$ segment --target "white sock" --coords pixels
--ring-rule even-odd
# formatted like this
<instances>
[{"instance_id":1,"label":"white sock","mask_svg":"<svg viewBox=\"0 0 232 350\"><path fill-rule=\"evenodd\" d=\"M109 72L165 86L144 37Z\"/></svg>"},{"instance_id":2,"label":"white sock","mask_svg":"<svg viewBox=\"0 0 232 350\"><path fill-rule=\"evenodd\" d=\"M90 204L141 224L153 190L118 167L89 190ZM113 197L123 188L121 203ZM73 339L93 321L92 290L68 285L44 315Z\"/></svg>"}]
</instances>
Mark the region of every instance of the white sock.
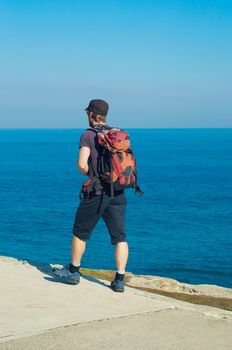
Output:
<instances>
[{"instance_id":1,"label":"white sock","mask_svg":"<svg viewBox=\"0 0 232 350\"><path fill-rule=\"evenodd\" d=\"M121 271L119 270L115 271L120 274L125 274L125 270L123 271L122 269Z\"/></svg>"}]
</instances>

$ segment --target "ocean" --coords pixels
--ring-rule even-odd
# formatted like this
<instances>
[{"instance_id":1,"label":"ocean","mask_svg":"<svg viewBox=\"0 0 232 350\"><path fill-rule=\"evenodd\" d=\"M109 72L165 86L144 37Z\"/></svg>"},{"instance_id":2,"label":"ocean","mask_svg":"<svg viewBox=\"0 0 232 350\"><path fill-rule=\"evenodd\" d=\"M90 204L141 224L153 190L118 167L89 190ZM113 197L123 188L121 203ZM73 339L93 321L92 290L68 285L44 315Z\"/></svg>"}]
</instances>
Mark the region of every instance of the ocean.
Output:
<instances>
[{"instance_id":1,"label":"ocean","mask_svg":"<svg viewBox=\"0 0 232 350\"><path fill-rule=\"evenodd\" d=\"M141 197L135 194L133 190L127 190L128 205L126 221L127 234L130 252L127 271L139 274L155 275L177 279L181 282L197 284L215 284L232 288L232 129L129 129L131 141L137 160L139 183L145 194ZM68 264L70 259L72 232L73 223L79 201L79 191L85 177L78 173L76 166L79 144L79 138L83 130L75 129L1 129L0 134L0 255L9 256L39 263ZM114 250L104 223L100 220L87 245L87 249L82 262L83 267L98 269L114 269Z\"/></svg>"}]
</instances>

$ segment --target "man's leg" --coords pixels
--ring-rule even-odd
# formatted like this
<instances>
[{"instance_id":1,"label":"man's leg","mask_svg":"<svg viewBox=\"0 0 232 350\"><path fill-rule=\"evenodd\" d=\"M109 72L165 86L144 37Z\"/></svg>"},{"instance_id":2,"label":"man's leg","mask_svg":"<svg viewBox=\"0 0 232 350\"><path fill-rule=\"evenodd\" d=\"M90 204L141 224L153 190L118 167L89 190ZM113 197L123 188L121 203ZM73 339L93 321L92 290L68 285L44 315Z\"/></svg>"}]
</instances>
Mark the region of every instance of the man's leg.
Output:
<instances>
[{"instance_id":1,"label":"man's leg","mask_svg":"<svg viewBox=\"0 0 232 350\"><path fill-rule=\"evenodd\" d=\"M124 292L124 280L125 272L128 256L128 245L126 241L122 241L124 242L118 242L115 247L115 252L116 272L115 279L111 282L111 286L114 291L119 292Z\"/></svg>"},{"instance_id":2,"label":"man's leg","mask_svg":"<svg viewBox=\"0 0 232 350\"><path fill-rule=\"evenodd\" d=\"M81 262L81 259L85 251L86 247L86 242L73 235L72 246L72 264L75 266L80 266Z\"/></svg>"},{"instance_id":3,"label":"man's leg","mask_svg":"<svg viewBox=\"0 0 232 350\"><path fill-rule=\"evenodd\" d=\"M126 266L128 258L128 246L127 242L120 242L116 244L115 249L115 260L118 274L124 274L126 269Z\"/></svg>"},{"instance_id":4,"label":"man's leg","mask_svg":"<svg viewBox=\"0 0 232 350\"><path fill-rule=\"evenodd\" d=\"M95 196L88 198L86 198L81 201L77 211L73 228L72 251L72 257L71 262L69 265L69 271L72 273L79 273L80 266L81 264L81 260L86 248L86 242L90 237L91 233L96 225L101 216L104 209L111 200L106 197L102 196Z\"/></svg>"},{"instance_id":5,"label":"man's leg","mask_svg":"<svg viewBox=\"0 0 232 350\"><path fill-rule=\"evenodd\" d=\"M90 237L92 231L100 218L101 214L98 210L101 200L101 196L95 196L88 199L84 199L81 201L77 211L73 228L72 251L72 264L75 266L80 266L81 260L86 248L86 242Z\"/></svg>"},{"instance_id":6,"label":"man's leg","mask_svg":"<svg viewBox=\"0 0 232 350\"><path fill-rule=\"evenodd\" d=\"M74 284L78 284L80 280L80 270L79 272L80 267L81 259L84 253L86 246L86 242L73 235L72 244L72 257L71 262L68 267L69 268L59 269L54 272L60 277L63 278L66 283Z\"/></svg>"},{"instance_id":7,"label":"man's leg","mask_svg":"<svg viewBox=\"0 0 232 350\"><path fill-rule=\"evenodd\" d=\"M116 271L115 280L111 284L112 290L119 292L124 292L124 278L125 272L128 256L128 245L126 240L126 236L124 224L125 223L126 201L127 203L124 193L114 197L108 206L103 214L103 218L108 228L111 238L111 243L115 245L115 253Z\"/></svg>"},{"instance_id":8,"label":"man's leg","mask_svg":"<svg viewBox=\"0 0 232 350\"><path fill-rule=\"evenodd\" d=\"M78 284L80 280L80 270L81 260L86 248L86 242L89 238L93 230L101 216L110 199L106 198L103 196L95 196L83 199L80 204L77 210L73 228L72 249L72 258L68 268L60 269L55 270L55 274L62 278L65 283Z\"/></svg>"}]
</instances>

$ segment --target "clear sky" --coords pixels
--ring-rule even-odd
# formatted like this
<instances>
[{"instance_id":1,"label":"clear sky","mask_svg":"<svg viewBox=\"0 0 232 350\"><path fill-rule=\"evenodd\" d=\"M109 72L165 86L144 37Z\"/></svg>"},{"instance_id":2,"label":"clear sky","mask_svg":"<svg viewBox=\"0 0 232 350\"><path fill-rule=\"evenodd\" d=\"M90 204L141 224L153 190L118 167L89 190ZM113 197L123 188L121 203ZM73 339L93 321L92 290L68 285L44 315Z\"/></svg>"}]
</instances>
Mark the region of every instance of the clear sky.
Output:
<instances>
[{"instance_id":1,"label":"clear sky","mask_svg":"<svg viewBox=\"0 0 232 350\"><path fill-rule=\"evenodd\" d=\"M110 103L109 124L124 127L144 127L165 128L188 127L232 127L232 1L216 0L182 0L156 1L142 0L23 0L0 0L0 128L83 128L86 124L84 109L91 98L102 98Z\"/></svg>"}]
</instances>

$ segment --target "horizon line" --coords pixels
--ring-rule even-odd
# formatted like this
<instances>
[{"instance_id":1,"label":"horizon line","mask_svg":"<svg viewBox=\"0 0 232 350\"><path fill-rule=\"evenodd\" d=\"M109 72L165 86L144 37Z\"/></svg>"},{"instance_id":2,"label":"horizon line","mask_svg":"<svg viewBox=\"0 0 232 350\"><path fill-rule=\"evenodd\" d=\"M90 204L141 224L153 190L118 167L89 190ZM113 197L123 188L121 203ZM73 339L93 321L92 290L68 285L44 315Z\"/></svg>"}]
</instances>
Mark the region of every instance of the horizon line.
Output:
<instances>
[{"instance_id":1,"label":"horizon line","mask_svg":"<svg viewBox=\"0 0 232 350\"><path fill-rule=\"evenodd\" d=\"M142 129L146 130L157 129L197 129L232 129L232 125L231 127L124 127L127 129ZM78 130L87 129L84 127L76 127L64 128L66 127L60 128L53 127L49 128L35 128L27 127L25 128L0 128L0 130Z\"/></svg>"}]
</instances>

